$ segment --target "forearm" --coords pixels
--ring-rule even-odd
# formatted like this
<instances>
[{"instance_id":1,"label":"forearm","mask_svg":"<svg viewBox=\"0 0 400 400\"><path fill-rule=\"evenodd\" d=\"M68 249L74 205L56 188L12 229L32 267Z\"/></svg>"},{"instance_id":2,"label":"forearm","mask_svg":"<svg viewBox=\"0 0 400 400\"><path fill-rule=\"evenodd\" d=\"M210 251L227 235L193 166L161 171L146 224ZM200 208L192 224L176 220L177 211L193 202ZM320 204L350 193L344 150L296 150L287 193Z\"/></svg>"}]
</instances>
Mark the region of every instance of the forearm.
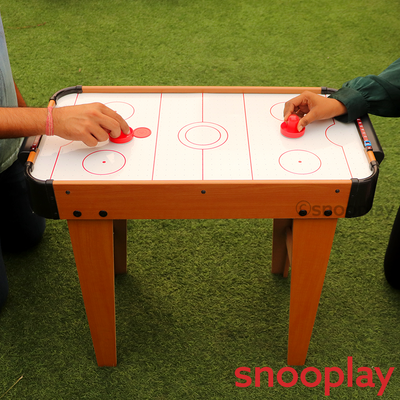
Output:
<instances>
[{"instance_id":1,"label":"forearm","mask_svg":"<svg viewBox=\"0 0 400 400\"><path fill-rule=\"evenodd\" d=\"M47 109L43 108L4 108L0 107L0 138L11 138L33 136L45 134L46 129Z\"/></svg>"},{"instance_id":2,"label":"forearm","mask_svg":"<svg viewBox=\"0 0 400 400\"><path fill-rule=\"evenodd\" d=\"M363 77L359 77L345 83L339 91L331 95L331 98L337 99L346 106L349 113L338 119L344 122L351 121L367 113L388 117L400 117L400 58L383 71L379 76L371 75Z\"/></svg>"},{"instance_id":3,"label":"forearm","mask_svg":"<svg viewBox=\"0 0 400 400\"><path fill-rule=\"evenodd\" d=\"M54 134L68 140L75 140L84 142L87 146L96 146L98 142L106 141L111 136L115 138L120 136L122 130L125 134L129 133L129 127L125 120L114 111L102 104L98 103L79 105L66 107L54 108L50 116L53 120ZM41 135L46 134L46 123L49 115L47 108L0 108L0 138L12 138Z\"/></svg>"}]
</instances>

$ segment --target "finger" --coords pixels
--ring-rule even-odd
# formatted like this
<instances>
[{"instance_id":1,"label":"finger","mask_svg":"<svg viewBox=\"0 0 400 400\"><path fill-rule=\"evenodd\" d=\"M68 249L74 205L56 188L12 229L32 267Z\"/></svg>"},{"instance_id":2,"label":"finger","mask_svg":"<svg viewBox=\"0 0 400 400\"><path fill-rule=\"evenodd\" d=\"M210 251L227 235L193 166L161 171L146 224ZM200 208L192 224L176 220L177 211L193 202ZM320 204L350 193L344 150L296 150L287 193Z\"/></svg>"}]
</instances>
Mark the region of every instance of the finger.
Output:
<instances>
[{"instance_id":1,"label":"finger","mask_svg":"<svg viewBox=\"0 0 400 400\"><path fill-rule=\"evenodd\" d=\"M109 138L109 130L100 126L96 124L93 124L84 136L86 141L87 139L91 144L93 138L96 142L103 142L108 140Z\"/></svg>"},{"instance_id":2,"label":"finger","mask_svg":"<svg viewBox=\"0 0 400 400\"><path fill-rule=\"evenodd\" d=\"M308 112L308 103L307 92L303 92L303 93L299 95L285 103L284 112L284 119L286 122L288 118L291 114L295 113L299 115L300 116L302 116Z\"/></svg>"},{"instance_id":3,"label":"finger","mask_svg":"<svg viewBox=\"0 0 400 400\"><path fill-rule=\"evenodd\" d=\"M112 121L108 120L107 121L103 126L110 130L110 135L115 138L120 136L121 132L121 130L126 134L128 134L130 130L129 126L126 122L118 113L111 109L105 106L104 107L102 111L107 117L111 118ZM117 122L117 124L113 123L113 121Z\"/></svg>"},{"instance_id":4,"label":"finger","mask_svg":"<svg viewBox=\"0 0 400 400\"><path fill-rule=\"evenodd\" d=\"M119 137L121 135L121 131L122 129L119 123L113 118L103 115L101 120L100 122L102 130L106 132L108 136L115 138Z\"/></svg>"},{"instance_id":5,"label":"finger","mask_svg":"<svg viewBox=\"0 0 400 400\"><path fill-rule=\"evenodd\" d=\"M284 121L287 121L288 117L292 114L294 113L295 108L294 104L290 101L289 101L285 103L283 115L284 115Z\"/></svg>"},{"instance_id":6,"label":"finger","mask_svg":"<svg viewBox=\"0 0 400 400\"><path fill-rule=\"evenodd\" d=\"M94 147L98 144L98 140L93 136L91 135L92 134L82 135L81 140L82 142L89 147Z\"/></svg>"},{"instance_id":7,"label":"finger","mask_svg":"<svg viewBox=\"0 0 400 400\"><path fill-rule=\"evenodd\" d=\"M298 126L298 130L300 131L305 127L311 123L318 119L317 113L313 110L315 109L311 109L304 117L300 119Z\"/></svg>"}]
</instances>

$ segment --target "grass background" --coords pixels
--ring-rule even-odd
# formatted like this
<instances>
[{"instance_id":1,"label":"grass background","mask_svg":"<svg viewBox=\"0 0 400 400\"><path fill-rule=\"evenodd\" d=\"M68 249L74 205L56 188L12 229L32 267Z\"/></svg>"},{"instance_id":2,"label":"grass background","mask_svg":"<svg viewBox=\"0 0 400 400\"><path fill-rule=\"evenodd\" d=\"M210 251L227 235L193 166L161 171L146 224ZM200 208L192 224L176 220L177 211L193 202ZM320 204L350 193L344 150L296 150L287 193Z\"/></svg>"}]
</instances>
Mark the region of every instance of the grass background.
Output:
<instances>
[{"instance_id":1,"label":"grass background","mask_svg":"<svg viewBox=\"0 0 400 400\"><path fill-rule=\"evenodd\" d=\"M323 382L317 388L306 388L300 382L292 388L281 387L277 382L270 389L264 379L260 387L236 388L234 371L239 367L272 367L276 374L286 363L290 278L284 279L270 274L272 222L268 220L193 221L129 221L129 274L116 278L118 368L97 368L65 221L49 221L42 244L30 253L5 256L10 284L10 298L0 317L0 398L21 375L25 376L3 398L11 399L320 399L324 397ZM340 87L343 82L359 75L379 73L399 56L400 30L400 3L396 0L310 0L302 3L273 0L135 0L131 1L113 0L2 0L0 6L15 80L29 105L43 107L54 92L71 85L254 85ZM353 356L355 380L358 367L381 367L384 373L391 367L396 367L384 394L385 399L398 399L400 390L399 358L400 354L400 294L389 287L383 276L383 257L391 227L400 199L398 120L371 117L385 152L373 210L366 217L339 222L306 364L319 369L336 366L346 371L347 357ZM342 386L331 390L331 399L370 399L376 396L381 385L374 373L375 387Z\"/></svg>"}]
</instances>

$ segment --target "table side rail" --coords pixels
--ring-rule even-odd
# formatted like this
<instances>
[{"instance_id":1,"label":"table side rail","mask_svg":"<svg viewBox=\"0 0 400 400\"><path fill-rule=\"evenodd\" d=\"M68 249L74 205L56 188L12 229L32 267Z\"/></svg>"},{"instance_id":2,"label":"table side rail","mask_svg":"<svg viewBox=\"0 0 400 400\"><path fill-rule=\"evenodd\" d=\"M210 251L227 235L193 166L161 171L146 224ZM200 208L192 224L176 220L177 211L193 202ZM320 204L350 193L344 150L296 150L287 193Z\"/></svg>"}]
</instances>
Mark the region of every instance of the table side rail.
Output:
<instances>
[{"instance_id":1,"label":"table side rail","mask_svg":"<svg viewBox=\"0 0 400 400\"><path fill-rule=\"evenodd\" d=\"M324 87L295 87L261 86L82 86L82 93L244 93L267 94L299 94L307 90L315 93L324 94L328 89Z\"/></svg>"},{"instance_id":2,"label":"table side rail","mask_svg":"<svg viewBox=\"0 0 400 400\"><path fill-rule=\"evenodd\" d=\"M352 185L351 180L338 180L334 181L165 181L103 181L99 182L87 181L54 181L53 185L60 218L65 219L97 219L101 218L124 219L219 219L264 218L340 218L345 216Z\"/></svg>"}]
</instances>

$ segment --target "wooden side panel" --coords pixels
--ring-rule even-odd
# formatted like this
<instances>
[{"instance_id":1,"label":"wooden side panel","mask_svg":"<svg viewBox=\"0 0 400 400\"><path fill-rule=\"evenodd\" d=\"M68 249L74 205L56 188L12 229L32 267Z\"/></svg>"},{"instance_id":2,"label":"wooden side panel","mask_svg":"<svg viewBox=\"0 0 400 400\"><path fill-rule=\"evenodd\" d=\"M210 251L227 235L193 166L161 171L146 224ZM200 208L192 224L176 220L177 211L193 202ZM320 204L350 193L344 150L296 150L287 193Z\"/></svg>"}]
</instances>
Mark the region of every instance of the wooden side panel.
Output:
<instances>
[{"instance_id":1,"label":"wooden side panel","mask_svg":"<svg viewBox=\"0 0 400 400\"><path fill-rule=\"evenodd\" d=\"M300 209L307 212L306 218L341 218L345 216L351 185L350 181L199 181L143 181L127 182L54 181L54 188L60 219L73 219L78 215L82 219L202 219L273 218L298 218ZM331 209L333 213L329 216L323 215L325 209Z\"/></svg>"}]
</instances>

